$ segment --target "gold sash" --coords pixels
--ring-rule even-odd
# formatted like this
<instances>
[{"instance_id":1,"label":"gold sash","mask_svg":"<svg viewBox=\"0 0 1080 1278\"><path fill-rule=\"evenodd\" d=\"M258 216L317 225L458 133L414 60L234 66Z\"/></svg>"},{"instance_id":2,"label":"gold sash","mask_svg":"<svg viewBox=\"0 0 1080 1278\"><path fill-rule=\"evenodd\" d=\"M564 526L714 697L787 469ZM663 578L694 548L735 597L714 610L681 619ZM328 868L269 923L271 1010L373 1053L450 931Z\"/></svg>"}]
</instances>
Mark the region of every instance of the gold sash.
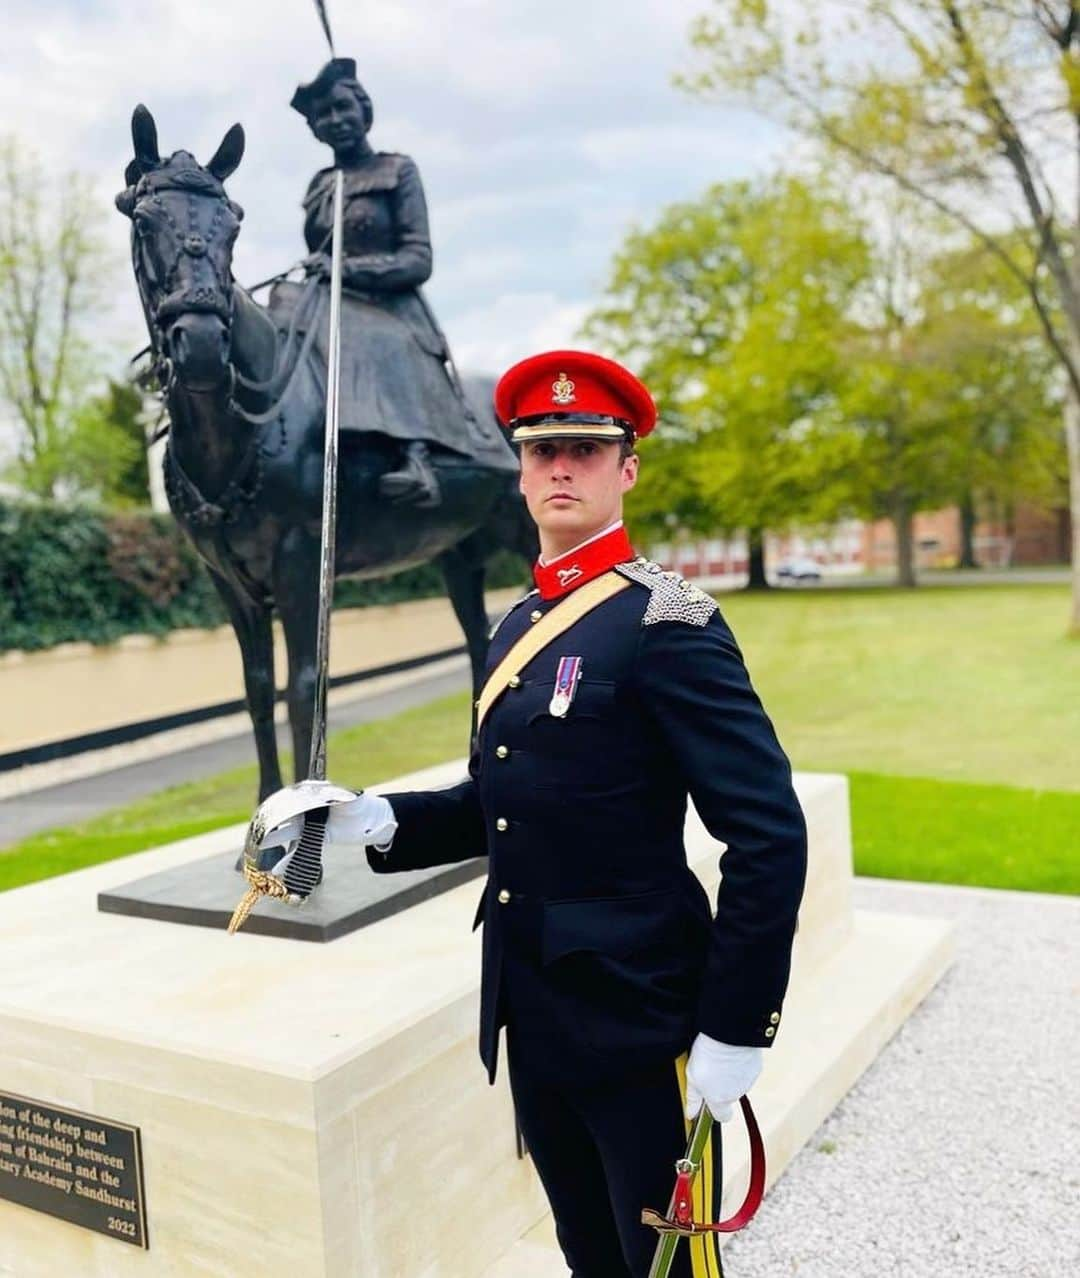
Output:
<instances>
[{"instance_id":1,"label":"gold sash","mask_svg":"<svg viewBox=\"0 0 1080 1278\"><path fill-rule=\"evenodd\" d=\"M482 689L477 706L477 733L494 703L510 684L510 680L547 646L593 609L631 584L628 579L611 570L573 591L518 639L491 673Z\"/></svg>"}]
</instances>

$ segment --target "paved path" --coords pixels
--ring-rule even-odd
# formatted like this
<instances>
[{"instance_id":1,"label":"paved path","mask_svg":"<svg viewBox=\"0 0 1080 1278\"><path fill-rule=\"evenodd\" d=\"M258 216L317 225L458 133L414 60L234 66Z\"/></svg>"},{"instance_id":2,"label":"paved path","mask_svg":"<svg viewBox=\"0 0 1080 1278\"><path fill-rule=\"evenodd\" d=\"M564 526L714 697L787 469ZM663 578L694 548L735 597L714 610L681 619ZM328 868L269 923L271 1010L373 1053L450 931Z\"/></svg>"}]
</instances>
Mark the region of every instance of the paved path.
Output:
<instances>
[{"instance_id":1,"label":"paved path","mask_svg":"<svg viewBox=\"0 0 1080 1278\"><path fill-rule=\"evenodd\" d=\"M1080 1016L1080 899L859 879L856 888L857 906L951 917L958 921L958 961L790 1166L768 1197L754 1223L723 1250L727 1278L1075 1278L1080 1272Z\"/></svg>"},{"instance_id":2,"label":"paved path","mask_svg":"<svg viewBox=\"0 0 1080 1278\"><path fill-rule=\"evenodd\" d=\"M40 830L71 824L177 784L210 776L222 771L254 762L254 747L249 727L242 733L83 778L0 801L0 849ZM468 675L463 662L460 669L426 676L421 669L394 690L374 693L331 707L328 721L330 732L383 717L467 688ZM287 727L278 726L279 748L289 748Z\"/></svg>"}]
</instances>

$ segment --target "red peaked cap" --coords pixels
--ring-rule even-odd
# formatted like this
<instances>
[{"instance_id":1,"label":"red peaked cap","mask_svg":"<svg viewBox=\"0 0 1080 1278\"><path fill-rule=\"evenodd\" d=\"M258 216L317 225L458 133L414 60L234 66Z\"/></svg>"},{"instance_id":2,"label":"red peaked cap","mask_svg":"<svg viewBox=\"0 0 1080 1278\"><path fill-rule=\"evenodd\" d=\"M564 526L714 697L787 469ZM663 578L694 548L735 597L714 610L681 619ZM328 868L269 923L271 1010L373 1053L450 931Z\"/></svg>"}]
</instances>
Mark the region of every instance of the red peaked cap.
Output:
<instances>
[{"instance_id":1,"label":"red peaked cap","mask_svg":"<svg viewBox=\"0 0 1080 1278\"><path fill-rule=\"evenodd\" d=\"M513 365L500 379L495 390L495 412L515 443L544 438L638 438L647 435L656 424L657 410L649 391L639 379L615 361L589 352L561 350L538 354Z\"/></svg>"}]
</instances>

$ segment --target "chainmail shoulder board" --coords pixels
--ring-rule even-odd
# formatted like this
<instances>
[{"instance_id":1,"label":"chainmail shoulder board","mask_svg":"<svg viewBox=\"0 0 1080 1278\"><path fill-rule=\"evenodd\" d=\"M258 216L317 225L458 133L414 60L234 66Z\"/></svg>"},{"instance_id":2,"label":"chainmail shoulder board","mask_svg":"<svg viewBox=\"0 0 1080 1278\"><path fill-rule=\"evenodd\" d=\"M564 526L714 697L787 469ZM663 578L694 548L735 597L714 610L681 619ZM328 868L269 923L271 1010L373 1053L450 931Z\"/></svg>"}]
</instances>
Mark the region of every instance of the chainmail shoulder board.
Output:
<instances>
[{"instance_id":1,"label":"chainmail shoulder board","mask_svg":"<svg viewBox=\"0 0 1080 1278\"><path fill-rule=\"evenodd\" d=\"M691 625L704 626L718 607L716 600L695 585L674 572L664 570L655 562L640 557L632 561L617 565L615 570L628 579L649 588L651 596L642 618L642 626L664 621L680 621Z\"/></svg>"},{"instance_id":2,"label":"chainmail shoulder board","mask_svg":"<svg viewBox=\"0 0 1080 1278\"><path fill-rule=\"evenodd\" d=\"M495 636L498 630L514 610L531 598L540 592L534 588L521 598L512 603L508 609L500 616L491 629L488 637L490 642Z\"/></svg>"}]
</instances>

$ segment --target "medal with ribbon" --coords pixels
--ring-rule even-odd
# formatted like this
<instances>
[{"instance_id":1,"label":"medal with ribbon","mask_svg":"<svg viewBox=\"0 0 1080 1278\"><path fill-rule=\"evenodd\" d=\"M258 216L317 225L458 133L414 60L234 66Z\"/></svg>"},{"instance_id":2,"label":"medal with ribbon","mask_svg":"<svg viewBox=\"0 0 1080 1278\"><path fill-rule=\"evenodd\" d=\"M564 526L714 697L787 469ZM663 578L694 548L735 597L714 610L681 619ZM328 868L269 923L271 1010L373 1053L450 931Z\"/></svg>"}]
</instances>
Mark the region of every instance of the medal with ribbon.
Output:
<instances>
[{"instance_id":1,"label":"medal with ribbon","mask_svg":"<svg viewBox=\"0 0 1080 1278\"><path fill-rule=\"evenodd\" d=\"M559 660L552 697L549 706L549 713L555 717L565 717L572 703L581 674L582 660L581 656L563 656Z\"/></svg>"}]
</instances>

